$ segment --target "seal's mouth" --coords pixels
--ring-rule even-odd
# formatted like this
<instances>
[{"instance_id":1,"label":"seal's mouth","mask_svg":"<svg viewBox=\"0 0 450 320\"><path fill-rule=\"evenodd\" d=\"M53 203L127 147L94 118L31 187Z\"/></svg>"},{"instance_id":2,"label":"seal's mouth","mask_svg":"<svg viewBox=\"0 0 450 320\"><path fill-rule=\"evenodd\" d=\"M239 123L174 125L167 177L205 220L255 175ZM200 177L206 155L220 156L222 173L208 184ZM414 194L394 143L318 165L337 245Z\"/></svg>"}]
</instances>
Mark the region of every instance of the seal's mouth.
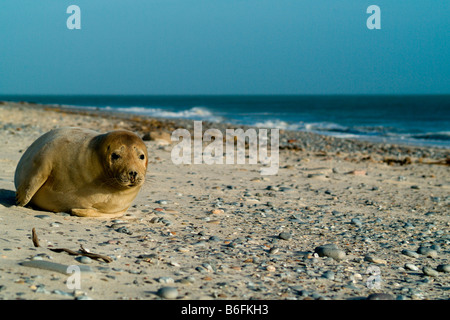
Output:
<instances>
[{"instance_id":1,"label":"seal's mouth","mask_svg":"<svg viewBox=\"0 0 450 320\"><path fill-rule=\"evenodd\" d=\"M135 187L142 185L142 179L130 180L132 179L130 179L124 180L118 180L118 182L121 186L130 188Z\"/></svg>"},{"instance_id":2,"label":"seal's mouth","mask_svg":"<svg viewBox=\"0 0 450 320\"><path fill-rule=\"evenodd\" d=\"M142 185L144 181L144 179L139 176L133 177L130 178L124 175L120 175L111 178L108 183L109 184L114 187L117 188L117 187L126 189L131 188L138 187Z\"/></svg>"}]
</instances>

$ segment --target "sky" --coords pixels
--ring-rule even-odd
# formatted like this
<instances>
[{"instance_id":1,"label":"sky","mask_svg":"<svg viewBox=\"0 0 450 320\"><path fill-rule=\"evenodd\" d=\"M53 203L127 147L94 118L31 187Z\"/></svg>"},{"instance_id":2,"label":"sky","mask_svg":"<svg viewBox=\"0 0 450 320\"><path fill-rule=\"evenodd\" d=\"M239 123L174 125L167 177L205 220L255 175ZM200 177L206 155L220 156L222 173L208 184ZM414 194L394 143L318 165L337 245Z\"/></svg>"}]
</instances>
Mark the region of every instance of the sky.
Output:
<instances>
[{"instance_id":1,"label":"sky","mask_svg":"<svg viewBox=\"0 0 450 320\"><path fill-rule=\"evenodd\" d=\"M126 0L0 0L0 95L15 94L23 95L50 94L196 95L321 94L450 94L450 1L446 0L351 0ZM70 5L78 5L81 11L81 29L68 30L66 21L72 15L65 12ZM381 29L369 30L365 22L372 15L366 12L369 5L377 5L381 10Z\"/></svg>"}]
</instances>

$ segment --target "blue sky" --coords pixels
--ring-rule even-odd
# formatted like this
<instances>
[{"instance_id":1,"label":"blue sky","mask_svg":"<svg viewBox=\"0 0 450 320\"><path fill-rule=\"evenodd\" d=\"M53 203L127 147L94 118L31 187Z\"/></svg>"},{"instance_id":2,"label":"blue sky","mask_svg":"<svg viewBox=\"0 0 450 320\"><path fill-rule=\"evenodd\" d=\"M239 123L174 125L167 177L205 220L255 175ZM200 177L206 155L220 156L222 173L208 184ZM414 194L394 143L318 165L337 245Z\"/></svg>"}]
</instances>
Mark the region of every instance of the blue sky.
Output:
<instances>
[{"instance_id":1,"label":"blue sky","mask_svg":"<svg viewBox=\"0 0 450 320\"><path fill-rule=\"evenodd\" d=\"M329 0L308 1L304 0L125 0L2 0L0 4L0 94L289 94L450 94L450 1L400 0L393 1ZM81 30L70 30L66 28L67 6L75 4L81 8ZM370 30L366 27L367 7L374 4L381 8L381 30Z\"/></svg>"}]
</instances>

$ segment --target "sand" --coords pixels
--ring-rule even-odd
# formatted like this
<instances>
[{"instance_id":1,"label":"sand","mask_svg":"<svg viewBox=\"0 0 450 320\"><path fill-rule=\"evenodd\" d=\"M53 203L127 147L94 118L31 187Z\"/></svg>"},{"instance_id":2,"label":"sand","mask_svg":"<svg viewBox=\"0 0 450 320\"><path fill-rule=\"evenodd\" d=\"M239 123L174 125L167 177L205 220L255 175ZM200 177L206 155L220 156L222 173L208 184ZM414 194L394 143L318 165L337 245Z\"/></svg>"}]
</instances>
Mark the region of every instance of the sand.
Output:
<instances>
[{"instance_id":1,"label":"sand","mask_svg":"<svg viewBox=\"0 0 450 320\"><path fill-rule=\"evenodd\" d=\"M79 126L105 132L120 128L132 130L141 136L160 129L170 133L177 128L192 128L192 122L185 120L148 119L135 116L79 110L23 103L1 103L0 111L0 299L94 299L98 300L161 299L192 300L206 299L225 300L286 300L321 299L339 300L377 298L427 300L449 299L450 295L450 277L444 266L450 264L450 171L446 159L450 157L449 150L378 144L319 136L309 133L280 132L280 169L276 175L264 176L260 174L260 164L224 165L189 164L175 165L171 159L172 143L155 140L145 141L149 151L149 168L144 186L126 216L112 220L74 217L64 213L54 213L14 206L14 172L21 155L34 140L51 129L64 126ZM90 272L82 273L78 287L74 287L73 274L39 268L36 261L50 262L65 266L76 265L90 268ZM51 250L59 247L79 251L80 245L91 252L110 257L112 262L85 258ZM332 243L341 251L335 258L318 256L314 249ZM35 247L32 240L34 227L40 247ZM160 289L165 287L177 288L165 296Z\"/></svg>"}]
</instances>

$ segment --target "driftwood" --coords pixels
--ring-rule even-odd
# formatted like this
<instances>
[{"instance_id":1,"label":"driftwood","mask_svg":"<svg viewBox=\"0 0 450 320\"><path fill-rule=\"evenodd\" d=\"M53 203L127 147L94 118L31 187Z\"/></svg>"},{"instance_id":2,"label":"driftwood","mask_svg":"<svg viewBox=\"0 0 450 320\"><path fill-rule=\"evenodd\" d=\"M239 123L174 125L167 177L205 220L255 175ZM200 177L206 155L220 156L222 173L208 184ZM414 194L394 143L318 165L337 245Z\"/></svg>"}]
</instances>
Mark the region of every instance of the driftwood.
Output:
<instances>
[{"instance_id":1,"label":"driftwood","mask_svg":"<svg viewBox=\"0 0 450 320\"><path fill-rule=\"evenodd\" d=\"M412 164L412 161L410 157L405 157L405 158L400 160L400 159L385 158L383 161L384 162L388 164L388 165L399 164L403 166L403 165Z\"/></svg>"},{"instance_id":2,"label":"driftwood","mask_svg":"<svg viewBox=\"0 0 450 320\"><path fill-rule=\"evenodd\" d=\"M383 162L387 163L389 165L398 164L403 166L404 165L408 165L413 163L410 157L406 157L403 159L399 159L387 158L383 159ZM444 160L430 161L425 161L421 158L416 162L420 164L437 165L445 165L450 166L450 158L442 159Z\"/></svg>"},{"instance_id":3,"label":"driftwood","mask_svg":"<svg viewBox=\"0 0 450 320\"><path fill-rule=\"evenodd\" d=\"M32 231L32 240L35 247L40 247L40 246L37 235L36 234L35 228L33 228Z\"/></svg>"},{"instance_id":4,"label":"driftwood","mask_svg":"<svg viewBox=\"0 0 450 320\"><path fill-rule=\"evenodd\" d=\"M442 165L446 165L450 166L450 156L449 158L442 160L435 161L429 162L424 162L423 159L419 159L419 163L424 164L431 164Z\"/></svg>"},{"instance_id":5,"label":"driftwood","mask_svg":"<svg viewBox=\"0 0 450 320\"><path fill-rule=\"evenodd\" d=\"M80 246L80 250L77 252L70 249L64 248L47 248L50 250L57 253L64 252L68 253L70 255L77 255L86 256L90 258L98 260L102 260L108 263L112 262L114 260L108 256L92 253L88 251L81 245ZM32 230L32 240L35 247L40 247L38 238L34 227Z\"/></svg>"}]
</instances>

